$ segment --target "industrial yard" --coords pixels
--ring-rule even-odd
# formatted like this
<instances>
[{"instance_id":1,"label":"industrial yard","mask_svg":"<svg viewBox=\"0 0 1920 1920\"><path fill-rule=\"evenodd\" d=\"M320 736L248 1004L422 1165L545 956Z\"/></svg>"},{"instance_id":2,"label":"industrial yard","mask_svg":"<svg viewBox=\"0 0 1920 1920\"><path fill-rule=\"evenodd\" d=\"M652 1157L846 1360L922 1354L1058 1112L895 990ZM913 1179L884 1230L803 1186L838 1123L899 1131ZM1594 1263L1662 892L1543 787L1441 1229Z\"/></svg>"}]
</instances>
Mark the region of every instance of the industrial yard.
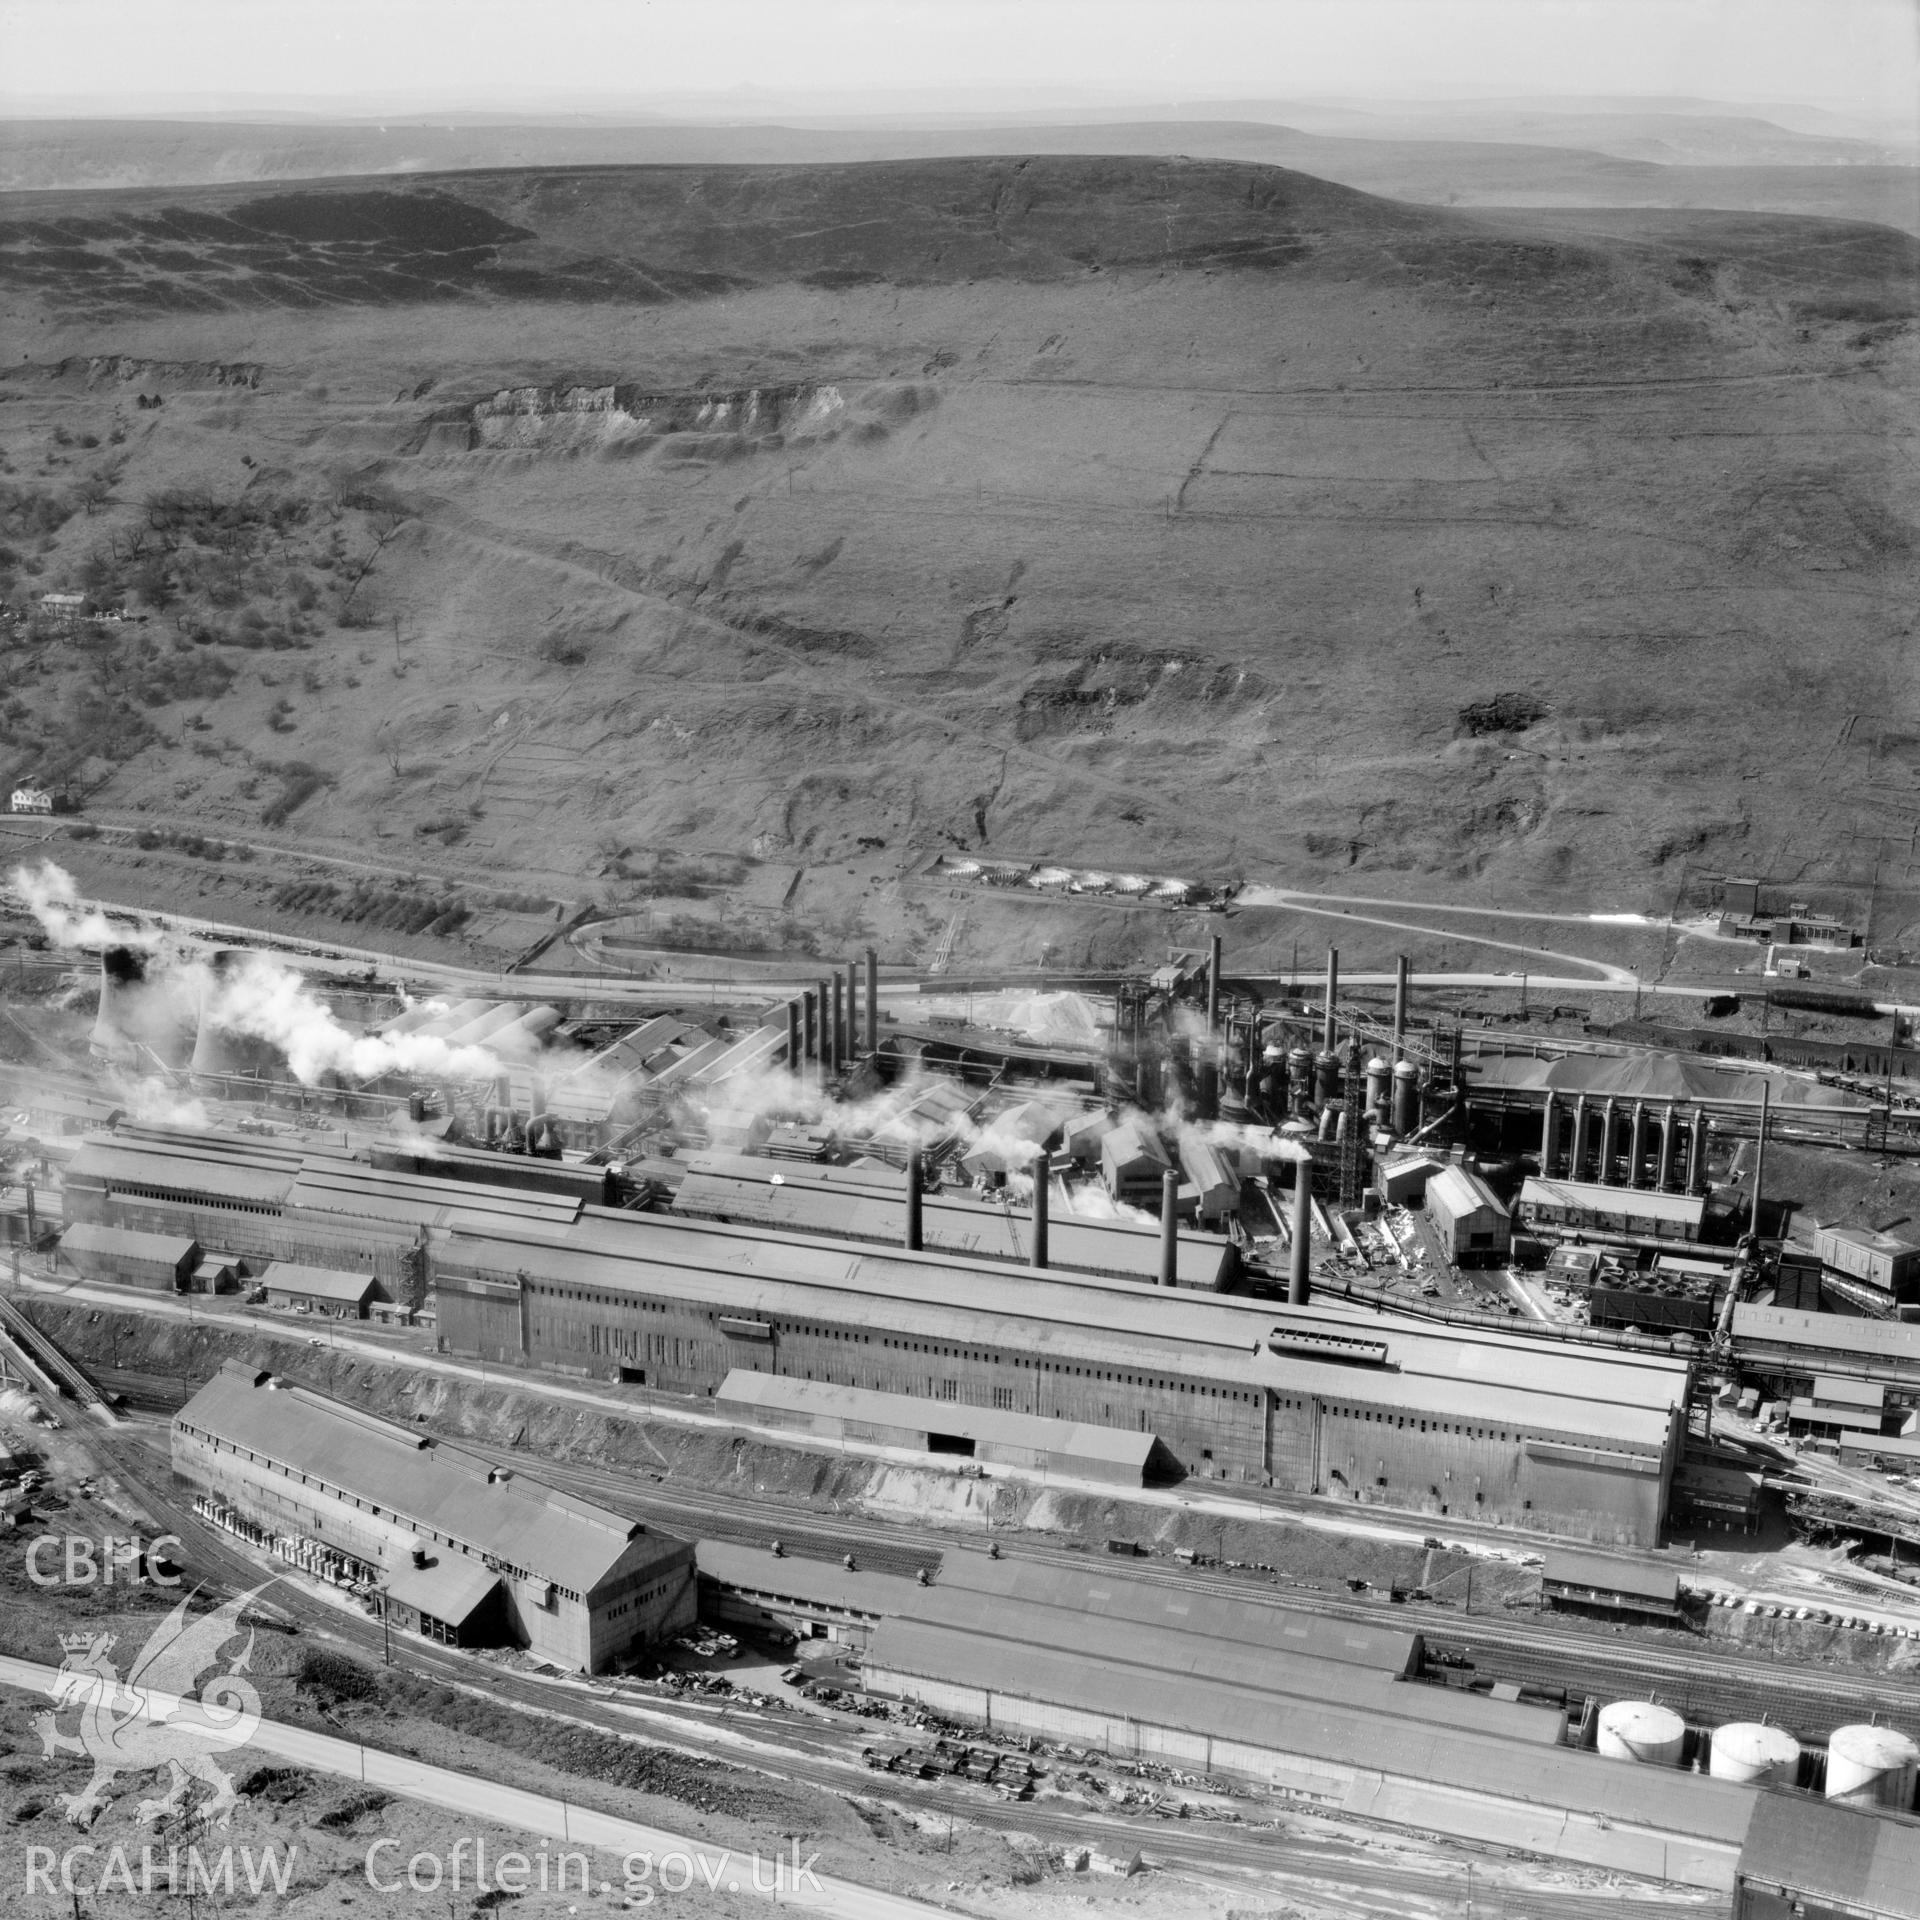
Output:
<instances>
[{"instance_id":1,"label":"industrial yard","mask_svg":"<svg viewBox=\"0 0 1920 1920\"><path fill-rule=\"evenodd\" d=\"M1730 1895L1765 1797L1910 1810L1920 1722L1920 1360L1920 1248L1851 1208L1804 1209L1791 1174L1829 1162L1895 1178L1918 1147L1905 1028L1888 1016L1878 1086L1820 1071L1468 1018L1458 986L1411 968L1236 975L1231 924L1141 974L1001 986L883 970L871 952L799 980L729 978L724 996L544 977L463 993L402 961L347 968L305 948L220 944L93 904L47 870L22 875L20 952L65 1008L8 1078L8 1364L148 1513L163 1516L214 1593L250 1563L353 1640L514 1675L544 1713L629 1698L684 1751L741 1760L699 1733L716 1697L756 1726L751 1772L879 1800L902 1835L956 1825L1038 1849L1042 1884L1192 1872L1168 1820L1258 1846L1271 1821L1340 1853L1372 1833L1408 1853L1402 1884L1365 1852L1325 1871L1363 1901L1470 1859L1547 1862L1572 1901L1586 1872L1645 1898ZM1085 1857L1049 1838L1091 1819ZM22 1525L47 1481L11 1498Z\"/></svg>"}]
</instances>

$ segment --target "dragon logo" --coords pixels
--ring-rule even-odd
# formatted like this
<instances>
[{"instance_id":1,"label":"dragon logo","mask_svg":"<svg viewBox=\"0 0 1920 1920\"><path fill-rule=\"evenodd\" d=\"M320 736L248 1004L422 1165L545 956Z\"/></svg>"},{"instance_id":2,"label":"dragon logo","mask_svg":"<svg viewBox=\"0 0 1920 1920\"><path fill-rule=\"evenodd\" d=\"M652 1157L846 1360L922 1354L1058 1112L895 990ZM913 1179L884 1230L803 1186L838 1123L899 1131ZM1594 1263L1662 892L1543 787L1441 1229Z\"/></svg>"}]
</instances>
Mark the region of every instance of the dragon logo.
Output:
<instances>
[{"instance_id":1,"label":"dragon logo","mask_svg":"<svg viewBox=\"0 0 1920 1920\"><path fill-rule=\"evenodd\" d=\"M122 1682L110 1657L116 1638L109 1634L62 1634L65 1657L54 1684L55 1709L35 1718L47 1758L66 1753L91 1758L95 1772L82 1792L58 1795L69 1822L84 1829L109 1803L107 1791L119 1774L171 1773L166 1794L140 1803L139 1818L146 1823L183 1812L191 1782L197 1780L213 1790L203 1815L225 1827L238 1800L230 1774L217 1764L211 1749L242 1747L250 1739L261 1718L259 1695L245 1675L253 1650L253 1630L241 1626L241 1614L270 1581L199 1619L189 1619L190 1596L182 1599L146 1642ZM204 1672L219 1665L222 1650L245 1630L247 1643L193 1695L191 1691ZM59 1732L58 1717L71 1704L79 1707L78 1737Z\"/></svg>"}]
</instances>

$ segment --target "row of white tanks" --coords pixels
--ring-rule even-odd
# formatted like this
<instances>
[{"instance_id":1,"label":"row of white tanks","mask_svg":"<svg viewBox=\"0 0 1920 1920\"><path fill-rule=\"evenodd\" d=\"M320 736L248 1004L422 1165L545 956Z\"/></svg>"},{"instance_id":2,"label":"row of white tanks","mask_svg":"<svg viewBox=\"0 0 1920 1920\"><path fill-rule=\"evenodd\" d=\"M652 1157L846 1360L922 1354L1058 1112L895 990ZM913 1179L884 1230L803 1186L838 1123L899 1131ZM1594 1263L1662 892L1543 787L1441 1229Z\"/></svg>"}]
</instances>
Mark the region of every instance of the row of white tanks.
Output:
<instances>
[{"instance_id":1,"label":"row of white tanks","mask_svg":"<svg viewBox=\"0 0 1920 1920\"><path fill-rule=\"evenodd\" d=\"M1827 1743L1824 1797L1860 1807L1911 1811L1920 1774L1920 1746L1896 1728L1859 1723L1836 1729ZM1784 1729L1763 1723L1740 1722L1720 1727L1707 1736L1706 1770L1711 1777L1745 1784L1793 1786L1800 1779L1802 1744ZM1596 1750L1603 1757L1667 1767L1681 1766L1686 1746L1687 1724L1677 1712L1656 1702L1628 1700L1604 1706L1598 1717Z\"/></svg>"}]
</instances>

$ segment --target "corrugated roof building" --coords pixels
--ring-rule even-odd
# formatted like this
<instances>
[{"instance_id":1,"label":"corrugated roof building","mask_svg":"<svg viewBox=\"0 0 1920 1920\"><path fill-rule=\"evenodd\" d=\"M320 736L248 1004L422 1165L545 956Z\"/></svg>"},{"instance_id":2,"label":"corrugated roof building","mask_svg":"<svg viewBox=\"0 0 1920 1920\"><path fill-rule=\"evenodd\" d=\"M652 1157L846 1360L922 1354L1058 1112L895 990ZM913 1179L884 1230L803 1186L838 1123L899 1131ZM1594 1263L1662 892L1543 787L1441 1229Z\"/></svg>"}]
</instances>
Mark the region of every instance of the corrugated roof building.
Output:
<instances>
[{"instance_id":1,"label":"corrugated roof building","mask_svg":"<svg viewBox=\"0 0 1920 1920\"><path fill-rule=\"evenodd\" d=\"M201 1260L201 1249L193 1239L106 1226L83 1221L67 1226L60 1240L59 1257L82 1277L161 1292L186 1291Z\"/></svg>"},{"instance_id":2,"label":"corrugated roof building","mask_svg":"<svg viewBox=\"0 0 1920 1920\"><path fill-rule=\"evenodd\" d=\"M405 1625L450 1643L475 1644L496 1636L569 1670L598 1671L642 1643L678 1630L694 1618L693 1553L688 1544L467 1451L231 1360L177 1414L172 1429L173 1469L216 1508L271 1536L284 1557L391 1595Z\"/></svg>"},{"instance_id":3,"label":"corrugated roof building","mask_svg":"<svg viewBox=\"0 0 1920 1920\"><path fill-rule=\"evenodd\" d=\"M1103 1176L1109 1194L1115 1201L1144 1208L1157 1214L1160 1208L1163 1177L1172 1164L1157 1135L1139 1121L1129 1120L1117 1126L1102 1138L1100 1147Z\"/></svg>"},{"instance_id":4,"label":"corrugated roof building","mask_svg":"<svg viewBox=\"0 0 1920 1920\"><path fill-rule=\"evenodd\" d=\"M1425 1186L1424 1205L1429 1219L1449 1260L1456 1266L1495 1265L1507 1259L1511 1240L1511 1223L1508 1211L1483 1180L1461 1168L1449 1164L1432 1173Z\"/></svg>"},{"instance_id":5,"label":"corrugated roof building","mask_svg":"<svg viewBox=\"0 0 1920 1920\"><path fill-rule=\"evenodd\" d=\"M713 1398L716 1410L755 1424L804 1434L1027 1468L1070 1478L1137 1487L1153 1476L1155 1465L1170 1471L1175 1464L1150 1433L1094 1426L1027 1414L778 1376L748 1367L731 1370Z\"/></svg>"},{"instance_id":6,"label":"corrugated roof building","mask_svg":"<svg viewBox=\"0 0 1920 1920\"><path fill-rule=\"evenodd\" d=\"M1706 1209L1703 1198L1565 1180L1530 1177L1524 1181L1518 1200L1518 1215L1527 1228L1554 1231L1582 1231L1630 1239L1697 1241Z\"/></svg>"},{"instance_id":7,"label":"corrugated roof building","mask_svg":"<svg viewBox=\"0 0 1920 1920\"><path fill-rule=\"evenodd\" d=\"M1806 1795L1778 1792L1761 1797L1738 1860L1733 1920L1904 1920L1920 1920L1920 1821L1869 1812Z\"/></svg>"},{"instance_id":8,"label":"corrugated roof building","mask_svg":"<svg viewBox=\"0 0 1920 1920\"><path fill-rule=\"evenodd\" d=\"M905 1216L905 1176L881 1166L888 1184L878 1187L864 1170L783 1162L749 1156L694 1156L672 1200L675 1214L891 1245L901 1242ZM1026 1265L1032 1253L1032 1208L961 1192L924 1195L922 1203L922 1244L927 1250ZM1160 1231L1132 1220L1088 1219L1055 1206L1050 1211L1046 1268L1158 1283ZM1226 1236L1182 1230L1176 1242L1176 1280L1182 1286L1218 1291L1227 1288L1239 1269L1239 1250Z\"/></svg>"},{"instance_id":9,"label":"corrugated roof building","mask_svg":"<svg viewBox=\"0 0 1920 1920\"><path fill-rule=\"evenodd\" d=\"M268 1293L268 1303L276 1308L303 1309L329 1317L367 1319L371 1302L387 1298L378 1280L372 1275L279 1261L272 1263L260 1278Z\"/></svg>"},{"instance_id":10,"label":"corrugated roof building","mask_svg":"<svg viewBox=\"0 0 1920 1920\"><path fill-rule=\"evenodd\" d=\"M1821 1228L1817 1244L1822 1265L1873 1287L1904 1303L1920 1296L1920 1246L1910 1240L1863 1228L1839 1226Z\"/></svg>"},{"instance_id":11,"label":"corrugated roof building","mask_svg":"<svg viewBox=\"0 0 1920 1920\"><path fill-rule=\"evenodd\" d=\"M1751 1787L1625 1764L1464 1724L1411 1718L1367 1706L1290 1695L1208 1677L1197 1669L1169 1670L1112 1659L1104 1636L1081 1650L1030 1644L917 1619L888 1619L874 1631L862 1668L867 1688L995 1729L1033 1734L1203 1772L1257 1780L1330 1807L1376 1819L1723 1891L1729 1890L1757 1795ZM1391 1698L1425 1693L1415 1682L1389 1683Z\"/></svg>"}]
</instances>

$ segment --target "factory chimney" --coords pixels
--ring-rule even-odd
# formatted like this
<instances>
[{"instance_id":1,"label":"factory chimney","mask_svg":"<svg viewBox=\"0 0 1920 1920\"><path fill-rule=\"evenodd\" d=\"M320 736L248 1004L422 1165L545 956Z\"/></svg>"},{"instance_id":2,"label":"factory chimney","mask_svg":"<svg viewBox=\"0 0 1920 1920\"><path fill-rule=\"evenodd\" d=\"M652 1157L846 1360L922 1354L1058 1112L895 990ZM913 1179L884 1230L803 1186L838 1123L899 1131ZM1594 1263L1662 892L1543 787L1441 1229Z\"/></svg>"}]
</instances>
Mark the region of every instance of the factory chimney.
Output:
<instances>
[{"instance_id":1,"label":"factory chimney","mask_svg":"<svg viewBox=\"0 0 1920 1920\"><path fill-rule=\"evenodd\" d=\"M1158 1283L1165 1288L1177 1285L1177 1260L1178 1238L1177 1214L1178 1174L1169 1167L1163 1174L1162 1189L1161 1231Z\"/></svg>"},{"instance_id":2,"label":"factory chimney","mask_svg":"<svg viewBox=\"0 0 1920 1920\"><path fill-rule=\"evenodd\" d=\"M1396 985L1395 989L1393 1058L1395 1065L1405 1057L1404 1040L1407 1018L1410 975L1409 962L1405 954L1396 958Z\"/></svg>"},{"instance_id":3,"label":"factory chimney","mask_svg":"<svg viewBox=\"0 0 1920 1920\"><path fill-rule=\"evenodd\" d=\"M908 1252L919 1252L922 1247L922 1198L923 1156L921 1150L917 1148L910 1153L907 1172L906 1205L904 1245Z\"/></svg>"},{"instance_id":4,"label":"factory chimney","mask_svg":"<svg viewBox=\"0 0 1920 1920\"><path fill-rule=\"evenodd\" d=\"M877 1052L879 1039L877 960L876 949L869 947L865 955L866 1021L866 1040L869 1052Z\"/></svg>"},{"instance_id":5,"label":"factory chimney","mask_svg":"<svg viewBox=\"0 0 1920 1920\"><path fill-rule=\"evenodd\" d=\"M1309 1261L1311 1226L1311 1158L1304 1153L1294 1161L1294 1193L1288 1293L1288 1304L1303 1307L1310 1303Z\"/></svg>"},{"instance_id":6,"label":"factory chimney","mask_svg":"<svg viewBox=\"0 0 1920 1920\"><path fill-rule=\"evenodd\" d=\"M858 962L850 960L846 968L846 988L847 1060L850 1065L860 1057L861 1043L858 1001ZM867 1036L867 1044L870 1051L873 1037L870 1030Z\"/></svg>"},{"instance_id":7,"label":"factory chimney","mask_svg":"<svg viewBox=\"0 0 1920 1920\"><path fill-rule=\"evenodd\" d=\"M812 989L806 989L801 996L801 1003L803 1030L803 1045L802 1056L805 1061L812 1062L816 1057L817 1042L815 997Z\"/></svg>"},{"instance_id":8,"label":"factory chimney","mask_svg":"<svg viewBox=\"0 0 1920 1920\"><path fill-rule=\"evenodd\" d=\"M1034 1269L1044 1269L1048 1266L1049 1194L1050 1164L1048 1155L1043 1151L1036 1154L1032 1163L1033 1197L1033 1234L1030 1263Z\"/></svg>"},{"instance_id":9,"label":"factory chimney","mask_svg":"<svg viewBox=\"0 0 1920 1920\"><path fill-rule=\"evenodd\" d=\"M842 981L837 967L823 987L823 1006L826 1010L827 1048L829 1072L837 1072L841 1064L844 1051L844 1011L842 1003Z\"/></svg>"},{"instance_id":10,"label":"factory chimney","mask_svg":"<svg viewBox=\"0 0 1920 1920\"><path fill-rule=\"evenodd\" d=\"M1328 950L1325 995L1323 1051L1333 1052L1337 1040L1335 1015L1338 980L1338 949L1330 946Z\"/></svg>"},{"instance_id":11,"label":"factory chimney","mask_svg":"<svg viewBox=\"0 0 1920 1920\"><path fill-rule=\"evenodd\" d=\"M1219 1023L1220 983L1223 944L1221 936L1216 933L1211 936L1207 996L1207 1027L1210 1035L1217 1032Z\"/></svg>"},{"instance_id":12,"label":"factory chimney","mask_svg":"<svg viewBox=\"0 0 1920 1920\"><path fill-rule=\"evenodd\" d=\"M1769 1122L1770 1096L1770 1082L1763 1082L1751 1201L1749 1233L1757 1242L1760 1234L1761 1212L1766 1140Z\"/></svg>"},{"instance_id":13,"label":"factory chimney","mask_svg":"<svg viewBox=\"0 0 1920 1920\"><path fill-rule=\"evenodd\" d=\"M786 1062L789 1073L798 1076L800 1062L800 1010L798 1000L790 999L786 1004L786 1023L787 1041Z\"/></svg>"}]
</instances>

